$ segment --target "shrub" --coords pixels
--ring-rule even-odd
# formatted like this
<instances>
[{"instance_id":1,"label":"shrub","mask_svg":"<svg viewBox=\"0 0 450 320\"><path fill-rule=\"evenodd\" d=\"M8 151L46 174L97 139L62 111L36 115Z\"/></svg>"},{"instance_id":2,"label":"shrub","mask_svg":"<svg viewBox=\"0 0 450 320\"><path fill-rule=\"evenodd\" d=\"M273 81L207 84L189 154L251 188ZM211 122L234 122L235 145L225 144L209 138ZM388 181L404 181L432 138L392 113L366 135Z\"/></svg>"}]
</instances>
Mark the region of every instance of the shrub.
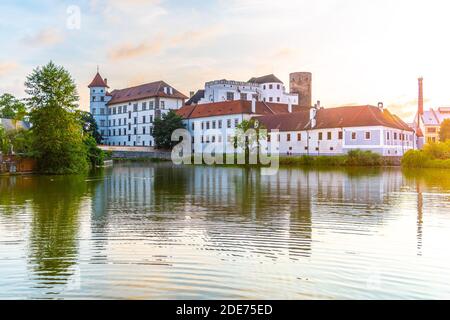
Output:
<instances>
[{"instance_id":1,"label":"shrub","mask_svg":"<svg viewBox=\"0 0 450 320\"><path fill-rule=\"evenodd\" d=\"M348 151L346 164L350 166L375 166L382 165L382 159L381 155L378 154L371 151L363 151L361 150L358 149L354 150Z\"/></svg>"}]
</instances>

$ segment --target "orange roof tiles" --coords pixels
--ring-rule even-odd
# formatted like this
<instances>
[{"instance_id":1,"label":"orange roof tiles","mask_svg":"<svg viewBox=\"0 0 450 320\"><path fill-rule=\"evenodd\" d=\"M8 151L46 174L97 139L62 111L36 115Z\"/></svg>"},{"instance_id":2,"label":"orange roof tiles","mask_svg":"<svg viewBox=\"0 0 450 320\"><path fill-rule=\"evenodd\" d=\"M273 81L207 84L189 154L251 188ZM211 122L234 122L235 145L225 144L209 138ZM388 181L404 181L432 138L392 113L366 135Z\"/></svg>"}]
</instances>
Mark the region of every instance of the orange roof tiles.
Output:
<instances>
[{"instance_id":1,"label":"orange roof tiles","mask_svg":"<svg viewBox=\"0 0 450 320\"><path fill-rule=\"evenodd\" d=\"M94 78L90 84L89 84L88 88L97 87L102 87L109 88L106 82L105 81L98 72Z\"/></svg>"}]
</instances>

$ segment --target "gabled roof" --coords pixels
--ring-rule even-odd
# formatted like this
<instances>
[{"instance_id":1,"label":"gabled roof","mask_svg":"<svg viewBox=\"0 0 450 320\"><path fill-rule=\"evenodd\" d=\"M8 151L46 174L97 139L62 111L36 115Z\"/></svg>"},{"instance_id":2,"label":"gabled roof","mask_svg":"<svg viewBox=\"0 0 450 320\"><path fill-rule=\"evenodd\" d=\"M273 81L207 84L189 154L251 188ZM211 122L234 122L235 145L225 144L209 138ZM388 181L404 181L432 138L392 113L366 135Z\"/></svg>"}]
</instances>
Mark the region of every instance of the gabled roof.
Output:
<instances>
[{"instance_id":1,"label":"gabled roof","mask_svg":"<svg viewBox=\"0 0 450 320\"><path fill-rule=\"evenodd\" d=\"M205 91L206 90L199 90L184 104L188 105L197 104L203 97L204 99Z\"/></svg>"},{"instance_id":2,"label":"gabled roof","mask_svg":"<svg viewBox=\"0 0 450 320\"><path fill-rule=\"evenodd\" d=\"M158 81L133 87L117 90L111 92L112 99L108 103L108 105L138 100L155 97L163 97L181 99L187 99L188 97L183 94L172 87L163 81ZM173 90L172 94L164 92L164 87L171 87Z\"/></svg>"},{"instance_id":3,"label":"gabled roof","mask_svg":"<svg viewBox=\"0 0 450 320\"><path fill-rule=\"evenodd\" d=\"M372 126L382 126L394 128L407 131L414 131L408 125L397 116L392 114L386 109L381 109L375 106L366 105L362 106L347 106L334 108L320 109L317 112L316 125L314 129L329 128L351 127Z\"/></svg>"},{"instance_id":4,"label":"gabled roof","mask_svg":"<svg viewBox=\"0 0 450 320\"><path fill-rule=\"evenodd\" d=\"M100 87L109 88L106 82L105 81L98 72L94 78L90 84L89 84L88 88L96 87Z\"/></svg>"},{"instance_id":5,"label":"gabled roof","mask_svg":"<svg viewBox=\"0 0 450 320\"><path fill-rule=\"evenodd\" d=\"M233 101L226 101L213 103L185 106L178 110L177 113L184 118L199 118L230 115L241 114L252 114L252 102L244 100L235 100ZM256 111L255 115L266 115L284 113L288 113L288 105L284 104L270 104L262 102L256 102ZM300 107L292 107L295 109Z\"/></svg>"},{"instance_id":6,"label":"gabled roof","mask_svg":"<svg viewBox=\"0 0 450 320\"><path fill-rule=\"evenodd\" d=\"M395 115L391 114L387 109L382 110L378 107L366 105L367 106L347 106L335 108L321 109L317 110L316 121L316 125L312 129L310 121L310 108L296 108L293 113L285 114L280 114L257 117L265 126L268 130L292 131L296 131L316 129L326 129L348 127L383 126L408 131L415 131Z\"/></svg>"},{"instance_id":7,"label":"gabled roof","mask_svg":"<svg viewBox=\"0 0 450 320\"><path fill-rule=\"evenodd\" d=\"M284 83L273 74L269 74L271 75L267 75L259 77L254 77L252 78L247 82L260 84L269 83Z\"/></svg>"}]
</instances>

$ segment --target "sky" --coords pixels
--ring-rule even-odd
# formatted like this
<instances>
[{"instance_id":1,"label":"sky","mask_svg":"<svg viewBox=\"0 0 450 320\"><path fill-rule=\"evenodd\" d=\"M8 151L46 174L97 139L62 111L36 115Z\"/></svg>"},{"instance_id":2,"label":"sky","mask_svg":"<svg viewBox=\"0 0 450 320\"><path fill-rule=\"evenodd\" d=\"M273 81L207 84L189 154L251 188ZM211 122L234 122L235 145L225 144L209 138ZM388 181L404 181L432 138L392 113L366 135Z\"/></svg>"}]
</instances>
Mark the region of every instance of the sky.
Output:
<instances>
[{"instance_id":1,"label":"sky","mask_svg":"<svg viewBox=\"0 0 450 320\"><path fill-rule=\"evenodd\" d=\"M384 102L385 106L408 121L412 119L417 107L417 77L424 76L425 108L450 105L449 75L450 71L450 42L448 38L450 2L446 0L316 0L201 0L85 0L79 1L33 0L1 0L0 8L0 95L6 92L25 98L23 82L33 69L52 60L70 71L78 86L81 109L89 110L88 86L98 68L113 90L149 82L163 80L187 95L192 91L203 88L205 82L220 79L246 81L252 77L273 73L288 85L290 72L308 71L313 73L313 98L326 107Z\"/></svg>"}]
</instances>

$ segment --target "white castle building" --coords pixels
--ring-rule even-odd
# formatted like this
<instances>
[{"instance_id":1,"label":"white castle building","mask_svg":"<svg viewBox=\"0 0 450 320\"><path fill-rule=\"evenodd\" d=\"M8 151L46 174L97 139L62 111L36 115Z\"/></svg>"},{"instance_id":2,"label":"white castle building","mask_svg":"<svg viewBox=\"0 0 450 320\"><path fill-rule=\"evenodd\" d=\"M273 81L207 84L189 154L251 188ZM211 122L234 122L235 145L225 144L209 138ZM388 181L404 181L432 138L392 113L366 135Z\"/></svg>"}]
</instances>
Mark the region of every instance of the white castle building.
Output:
<instances>
[{"instance_id":1,"label":"white castle building","mask_svg":"<svg viewBox=\"0 0 450 320\"><path fill-rule=\"evenodd\" d=\"M182 107L187 97L163 81L159 81L128 88L118 90L108 91L109 87L107 81L98 72L89 86L90 92L90 111L93 115L96 121L103 139L103 144L114 146L155 146L153 135L152 137L154 119L166 113L170 110L176 110Z\"/></svg>"},{"instance_id":2,"label":"white castle building","mask_svg":"<svg viewBox=\"0 0 450 320\"><path fill-rule=\"evenodd\" d=\"M252 101L252 100L271 103L294 105L299 105L309 107L311 106L311 80L312 78L310 73L299 72L290 74L290 92L288 93L284 84L279 78L272 74L260 77L252 77L249 81L245 82L231 80L217 80L205 83L205 90L200 90L196 93L191 95L191 99L187 101L187 105L203 104L237 100L246 101Z\"/></svg>"}]
</instances>

